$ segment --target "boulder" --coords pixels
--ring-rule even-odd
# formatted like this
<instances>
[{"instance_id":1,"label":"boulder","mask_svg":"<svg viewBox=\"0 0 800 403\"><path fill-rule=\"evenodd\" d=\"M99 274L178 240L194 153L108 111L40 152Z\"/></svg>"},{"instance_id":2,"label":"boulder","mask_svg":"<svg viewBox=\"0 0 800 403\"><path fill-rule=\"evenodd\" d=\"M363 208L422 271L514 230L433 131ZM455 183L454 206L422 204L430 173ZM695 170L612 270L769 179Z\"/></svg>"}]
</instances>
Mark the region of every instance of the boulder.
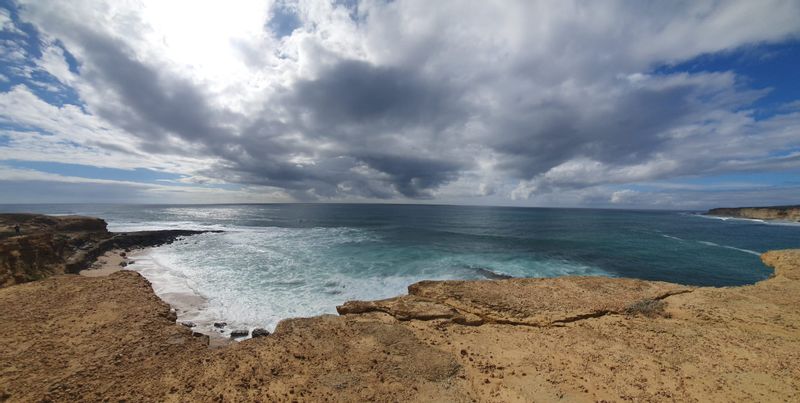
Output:
<instances>
[{"instance_id":1,"label":"boulder","mask_svg":"<svg viewBox=\"0 0 800 403\"><path fill-rule=\"evenodd\" d=\"M265 329L261 328L257 328L252 330L251 335L252 338L265 337L270 335L270 332Z\"/></svg>"},{"instance_id":2,"label":"boulder","mask_svg":"<svg viewBox=\"0 0 800 403\"><path fill-rule=\"evenodd\" d=\"M230 334L231 339L232 338L241 338L246 337L250 334L248 330L240 329L236 329L238 330L232 330Z\"/></svg>"},{"instance_id":3,"label":"boulder","mask_svg":"<svg viewBox=\"0 0 800 403\"><path fill-rule=\"evenodd\" d=\"M170 309L166 315L165 317L170 321L174 322L177 321L177 314L175 310L174 309Z\"/></svg>"}]
</instances>

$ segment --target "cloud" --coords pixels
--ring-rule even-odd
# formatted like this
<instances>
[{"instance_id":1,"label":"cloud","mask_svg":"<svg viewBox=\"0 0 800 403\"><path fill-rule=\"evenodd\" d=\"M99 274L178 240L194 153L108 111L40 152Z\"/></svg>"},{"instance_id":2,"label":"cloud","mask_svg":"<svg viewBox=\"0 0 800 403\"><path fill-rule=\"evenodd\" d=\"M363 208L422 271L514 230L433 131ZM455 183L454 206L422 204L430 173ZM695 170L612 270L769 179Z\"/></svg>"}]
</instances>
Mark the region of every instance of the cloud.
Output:
<instances>
[{"instance_id":1,"label":"cloud","mask_svg":"<svg viewBox=\"0 0 800 403\"><path fill-rule=\"evenodd\" d=\"M0 95L4 107L0 120L19 126L8 131L11 158L62 161L68 151L87 164L158 169L186 175L195 183L234 183L252 189L278 189L297 200L484 199L488 202L576 200L619 203L642 198L610 187L689 175L800 168L800 112L788 106L765 118L756 118L755 104L769 93L769 88L754 88L737 71L662 71L658 69L703 55L797 39L800 34L800 5L794 1L655 3L595 2L479 2L367 1L351 4L302 1L244 2L238 5L199 4L124 3L87 0L78 2L21 1L19 16L37 29L43 46L40 57L10 45L2 57L35 61L34 66L77 94L80 105L55 106L40 98L29 80ZM0 17L3 29L17 29L9 14Z\"/></svg>"}]
</instances>

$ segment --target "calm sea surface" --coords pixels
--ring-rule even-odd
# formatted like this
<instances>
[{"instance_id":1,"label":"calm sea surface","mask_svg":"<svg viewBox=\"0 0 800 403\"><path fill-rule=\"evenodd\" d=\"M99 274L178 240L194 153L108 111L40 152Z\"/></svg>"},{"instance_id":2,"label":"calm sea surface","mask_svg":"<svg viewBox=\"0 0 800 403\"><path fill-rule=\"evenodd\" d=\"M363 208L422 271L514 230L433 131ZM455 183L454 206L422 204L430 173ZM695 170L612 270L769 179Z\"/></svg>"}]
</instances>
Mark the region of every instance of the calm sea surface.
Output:
<instances>
[{"instance_id":1,"label":"calm sea surface","mask_svg":"<svg viewBox=\"0 0 800 403\"><path fill-rule=\"evenodd\" d=\"M273 328L279 319L335 312L335 306L347 300L385 298L404 293L408 284L425 279L477 279L503 276L526 277L548 277L568 275L620 276L697 285L731 286L752 283L768 277L772 271L761 264L758 254L771 249L800 247L800 225L764 223L760 221L706 218L686 212L397 205L288 204L284 205L142 206L98 205L0 205L0 211L29 211L56 214L83 214L104 218L112 231L179 228L192 229L223 229L224 233L195 236L152 250L133 265L152 281L157 293L190 291L209 300L202 313L209 320L223 320L238 326Z\"/></svg>"}]
</instances>

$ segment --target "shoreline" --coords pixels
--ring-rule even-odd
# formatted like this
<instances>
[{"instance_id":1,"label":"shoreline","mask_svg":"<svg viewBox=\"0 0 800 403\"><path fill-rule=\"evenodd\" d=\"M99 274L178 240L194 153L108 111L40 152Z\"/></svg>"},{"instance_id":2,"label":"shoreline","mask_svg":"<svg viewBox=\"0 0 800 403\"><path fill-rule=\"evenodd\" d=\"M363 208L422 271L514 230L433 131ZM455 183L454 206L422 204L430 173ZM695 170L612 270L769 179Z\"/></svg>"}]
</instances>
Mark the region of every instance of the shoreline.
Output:
<instances>
[{"instance_id":1,"label":"shoreline","mask_svg":"<svg viewBox=\"0 0 800 403\"><path fill-rule=\"evenodd\" d=\"M273 335L212 349L207 339L176 323L168 305L156 296L150 284L138 273L123 269L104 277L58 276L0 290L0 304L12 304L20 308L0 314L0 319L15 330L0 333L12 356L0 352L0 362L13 370L0 373L0 394L14 402L40 399L70 400L89 392L108 399L210 400L221 395L227 400L323 400L327 397L341 400L478 401L572 400L583 401L634 399L653 401L694 400L792 400L800 395L800 370L794 361L800 348L800 311L800 250L770 251L761 258L775 270L770 278L751 285L736 287L692 287L640 280L588 277L459 281L424 281L410 286L410 294L381 301L364 301L345 304L342 314L282 320ZM42 309L67 328L46 333L29 332ZM43 356L72 363L65 368L38 362ZM642 301L663 301L663 307L632 309ZM31 336L45 344L38 348L24 347ZM100 366L93 357L120 357ZM65 376L72 380L70 386L57 387ZM77 351L100 351L87 358ZM81 372L81 378L69 378L72 370ZM44 347L55 344L63 346L59 351ZM120 318L113 312L134 314ZM21 296L36 297L25 303Z\"/></svg>"},{"instance_id":2,"label":"shoreline","mask_svg":"<svg viewBox=\"0 0 800 403\"><path fill-rule=\"evenodd\" d=\"M196 316L204 307L207 302L203 297L197 294L177 293L157 293L153 288L153 293L157 295L160 300L169 305L171 313L175 314L175 323L188 327L194 333L198 333L209 337L209 348L220 348L240 339L232 339L215 327L213 321L198 321ZM130 271L135 272L149 281L152 287L153 283L141 269L137 269L136 262L149 259L148 254L152 247L132 249L113 249L98 257L96 262L88 269L81 270L78 274L85 277L107 277L114 273L122 271Z\"/></svg>"},{"instance_id":3,"label":"shoreline","mask_svg":"<svg viewBox=\"0 0 800 403\"><path fill-rule=\"evenodd\" d=\"M671 283L620 278L566 276L556 278L418 282L408 287L408 294L377 301L349 301L338 307L339 314L281 320L273 334L214 349L212 339L177 323L177 315L141 273L118 269L105 276L57 275L0 289L0 375L0 401L78 400L233 401L487 401L732 401L799 400L800 388L800 249L765 252L760 259L774 270L771 277L753 284L735 287L694 287ZM113 254L104 263L112 266Z\"/></svg>"},{"instance_id":4,"label":"shoreline","mask_svg":"<svg viewBox=\"0 0 800 403\"><path fill-rule=\"evenodd\" d=\"M779 222L788 223L800 224L800 205L792 206L778 206L756 207L717 208L708 210L704 215L714 217L721 217L747 219L781 223Z\"/></svg>"}]
</instances>

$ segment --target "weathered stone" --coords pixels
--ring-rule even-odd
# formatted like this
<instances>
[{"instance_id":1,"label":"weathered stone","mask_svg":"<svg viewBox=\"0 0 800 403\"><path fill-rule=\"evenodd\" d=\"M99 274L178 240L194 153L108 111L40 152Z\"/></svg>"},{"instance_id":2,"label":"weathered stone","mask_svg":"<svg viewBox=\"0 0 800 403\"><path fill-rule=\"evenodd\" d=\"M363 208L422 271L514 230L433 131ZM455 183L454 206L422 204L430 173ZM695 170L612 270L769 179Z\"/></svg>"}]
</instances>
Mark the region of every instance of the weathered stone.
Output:
<instances>
[{"instance_id":1,"label":"weathered stone","mask_svg":"<svg viewBox=\"0 0 800 403\"><path fill-rule=\"evenodd\" d=\"M248 330L240 329L236 329L238 330L232 330L230 334L231 339L232 338L241 338L246 337L250 334Z\"/></svg>"},{"instance_id":2,"label":"weathered stone","mask_svg":"<svg viewBox=\"0 0 800 403\"><path fill-rule=\"evenodd\" d=\"M709 210L706 215L741 218L767 220L800 221L800 204L793 206L756 207L728 208L717 208Z\"/></svg>"},{"instance_id":3,"label":"weathered stone","mask_svg":"<svg viewBox=\"0 0 800 403\"><path fill-rule=\"evenodd\" d=\"M270 332L265 329L261 328L255 328L257 329L253 329L251 333L251 337L256 338L261 337L265 337L270 335Z\"/></svg>"},{"instance_id":4,"label":"weathered stone","mask_svg":"<svg viewBox=\"0 0 800 403\"><path fill-rule=\"evenodd\" d=\"M3 287L40 279L53 275L69 273L75 274L92 266L96 259L112 249L155 246L174 241L177 237L198 234L206 231L171 230L161 231L147 231L123 233L112 233L107 231L105 221L97 218L74 216L60 216L56 217L37 214L0 214L0 287ZM24 234L12 237L14 225L20 225L25 229ZM128 252L122 252L126 257Z\"/></svg>"}]
</instances>

